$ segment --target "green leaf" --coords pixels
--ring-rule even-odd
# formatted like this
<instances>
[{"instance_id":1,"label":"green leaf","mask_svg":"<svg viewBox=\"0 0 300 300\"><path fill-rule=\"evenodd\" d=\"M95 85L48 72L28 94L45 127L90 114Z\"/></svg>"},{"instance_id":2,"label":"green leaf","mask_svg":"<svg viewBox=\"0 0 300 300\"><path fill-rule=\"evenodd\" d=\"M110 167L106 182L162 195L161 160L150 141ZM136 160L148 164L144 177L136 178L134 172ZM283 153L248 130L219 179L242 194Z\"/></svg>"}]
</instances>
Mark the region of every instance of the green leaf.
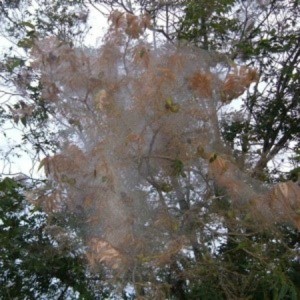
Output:
<instances>
[{"instance_id":1,"label":"green leaf","mask_svg":"<svg viewBox=\"0 0 300 300\"><path fill-rule=\"evenodd\" d=\"M18 24L21 26L29 27L34 30L35 30L35 27L32 23L25 21Z\"/></svg>"},{"instance_id":2,"label":"green leaf","mask_svg":"<svg viewBox=\"0 0 300 300\"><path fill-rule=\"evenodd\" d=\"M184 169L184 165L182 161L178 159L174 160L174 161L172 165L173 171L174 176L180 176L180 175L184 177L186 176L183 170Z\"/></svg>"},{"instance_id":3,"label":"green leaf","mask_svg":"<svg viewBox=\"0 0 300 300\"><path fill-rule=\"evenodd\" d=\"M284 299L284 298L288 292L289 288L289 286L285 283L284 283L281 288L278 296L278 299Z\"/></svg>"},{"instance_id":4,"label":"green leaf","mask_svg":"<svg viewBox=\"0 0 300 300\"><path fill-rule=\"evenodd\" d=\"M17 67L24 65L24 60L21 59L16 57L11 57L13 58L9 58L7 62L7 70L8 68L9 72L11 72Z\"/></svg>"},{"instance_id":5,"label":"green leaf","mask_svg":"<svg viewBox=\"0 0 300 300\"><path fill-rule=\"evenodd\" d=\"M237 245L236 250L240 250L246 248L250 247L249 246L249 243L247 241L243 241Z\"/></svg>"},{"instance_id":6,"label":"green leaf","mask_svg":"<svg viewBox=\"0 0 300 300\"><path fill-rule=\"evenodd\" d=\"M33 40L30 38L25 38L21 40L17 43L17 46L27 49L31 48L33 45Z\"/></svg>"},{"instance_id":7,"label":"green leaf","mask_svg":"<svg viewBox=\"0 0 300 300\"><path fill-rule=\"evenodd\" d=\"M25 116L20 118L21 122L24 126L25 128L27 124L27 117Z\"/></svg>"},{"instance_id":8,"label":"green leaf","mask_svg":"<svg viewBox=\"0 0 300 300\"><path fill-rule=\"evenodd\" d=\"M300 167L297 167L295 168L289 172L289 179L295 182L299 179L300 175Z\"/></svg>"},{"instance_id":9,"label":"green leaf","mask_svg":"<svg viewBox=\"0 0 300 300\"><path fill-rule=\"evenodd\" d=\"M299 299L297 295L297 292L295 288L293 287L295 286L291 287L291 300L295 300Z\"/></svg>"},{"instance_id":10,"label":"green leaf","mask_svg":"<svg viewBox=\"0 0 300 300\"><path fill-rule=\"evenodd\" d=\"M170 184L163 182L165 183L162 183L160 187L163 192L167 193L171 191L172 191L173 188L172 187Z\"/></svg>"},{"instance_id":11,"label":"green leaf","mask_svg":"<svg viewBox=\"0 0 300 300\"><path fill-rule=\"evenodd\" d=\"M172 98L170 97L166 99L165 104L165 108L170 111L174 113L177 113L178 112L180 107L179 104L174 103Z\"/></svg>"},{"instance_id":12,"label":"green leaf","mask_svg":"<svg viewBox=\"0 0 300 300\"><path fill-rule=\"evenodd\" d=\"M168 109L174 104L172 98L170 97L166 99L165 104L165 108Z\"/></svg>"},{"instance_id":13,"label":"green leaf","mask_svg":"<svg viewBox=\"0 0 300 300\"><path fill-rule=\"evenodd\" d=\"M0 191L4 191L11 190L18 187L18 183L12 179L8 177L4 178L0 183Z\"/></svg>"},{"instance_id":14,"label":"green leaf","mask_svg":"<svg viewBox=\"0 0 300 300\"><path fill-rule=\"evenodd\" d=\"M174 104L170 107L170 111L174 113L177 113L179 110L180 106L178 104Z\"/></svg>"}]
</instances>

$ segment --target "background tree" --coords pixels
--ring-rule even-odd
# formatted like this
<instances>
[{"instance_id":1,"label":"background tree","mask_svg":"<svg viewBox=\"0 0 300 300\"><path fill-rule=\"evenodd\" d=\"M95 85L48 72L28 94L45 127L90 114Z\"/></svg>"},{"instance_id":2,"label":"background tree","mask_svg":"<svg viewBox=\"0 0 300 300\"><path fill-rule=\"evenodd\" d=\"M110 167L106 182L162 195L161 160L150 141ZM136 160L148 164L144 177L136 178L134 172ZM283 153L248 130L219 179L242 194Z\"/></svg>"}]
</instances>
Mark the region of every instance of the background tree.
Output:
<instances>
[{"instance_id":1,"label":"background tree","mask_svg":"<svg viewBox=\"0 0 300 300\"><path fill-rule=\"evenodd\" d=\"M7 177L1 181L0 186L1 195L0 202L0 211L1 231L0 235L1 243L0 257L1 273L1 280L0 296L9 299L23 299L27 297L37 299L41 299L45 297L53 299L57 299L78 298L79 294L81 299L94 299L95 295L88 287L93 284L91 279L86 271L82 251L74 238L72 243L67 232L48 219L44 212L39 211L27 203L24 197L24 187L12 179Z\"/></svg>"},{"instance_id":2,"label":"background tree","mask_svg":"<svg viewBox=\"0 0 300 300\"><path fill-rule=\"evenodd\" d=\"M299 104L298 100L299 94L299 28L295 25L299 23L299 7L297 2L293 1L224 1L224 3L218 3L219 10L212 10L217 15L221 15L224 19L212 17L222 30L221 34L214 31L215 26L212 22L208 28L212 28L209 33L204 33L199 22L206 11L202 9L203 5L198 2L190 1L186 9L186 13L179 35L196 42L199 47L207 48L204 42L209 43L211 48L221 52L226 52L230 58L248 65L255 66L260 74L260 79L249 93L243 97L244 105L239 112L245 114L241 121L231 113L231 119L224 120L224 138L232 144L242 165L250 162L245 162L244 153L252 153L251 157L253 169L253 176L271 176L267 164L279 154L297 151L298 145ZM276 163L271 171L273 175L280 173L280 166ZM235 12L235 18L231 18L228 11ZM226 50L224 46L224 40L226 40ZM239 95L229 95L235 98Z\"/></svg>"},{"instance_id":3,"label":"background tree","mask_svg":"<svg viewBox=\"0 0 300 300\"><path fill-rule=\"evenodd\" d=\"M30 49L33 45L35 39L51 35L71 44L76 43L81 43L86 33L86 24L87 12L83 9L81 1L55 1L51 3L44 1L1 1L0 5L1 31L1 105L0 112L1 134L1 142L6 139L10 141L11 135L16 135L16 131L21 131L20 140L8 149L1 149L1 171L10 176L19 175L11 173L10 165L14 158L22 156L29 151L34 164L40 156L55 152L57 144L47 124L50 111L41 94L41 85L38 74L34 73L28 61ZM74 245L79 242L78 238L74 240L74 231L64 231L58 224L58 216L52 216L50 221L45 213L39 212L29 203L25 200L22 186L12 179L6 178L1 183L1 251L1 265L2 277L0 297L17 299L27 297L38 299L45 297L63 299L81 297L85 299L93 299L104 295L100 280L97 275L90 276L86 268L85 260L79 247ZM42 181L25 176L30 185L26 190L32 189ZM72 219L71 215L66 219Z\"/></svg>"},{"instance_id":4,"label":"background tree","mask_svg":"<svg viewBox=\"0 0 300 300\"><path fill-rule=\"evenodd\" d=\"M9 173L10 161L13 155L18 156L22 155L22 151L31 153L32 158L35 162L40 159L40 155L44 155L55 152L56 143L51 132L55 130L47 128L47 121L49 114L49 107L43 99L44 95L41 95L41 83L38 79L38 75L32 71L29 62L29 53L35 39L49 36L56 36L60 39L71 44L81 44L87 32L86 22L88 13L84 8L81 1L56 1L52 2L40 0L42 1L2 1L0 5L0 16L1 20L0 33L3 44L3 48L1 51L1 88L0 92L1 100L1 120L7 120L4 124L4 128L15 128L14 132L21 131L19 143L16 143L7 150L8 154L4 152L2 156L8 167L4 168L4 172ZM10 134L10 130L5 130L6 137L3 139L8 139Z\"/></svg>"}]
</instances>

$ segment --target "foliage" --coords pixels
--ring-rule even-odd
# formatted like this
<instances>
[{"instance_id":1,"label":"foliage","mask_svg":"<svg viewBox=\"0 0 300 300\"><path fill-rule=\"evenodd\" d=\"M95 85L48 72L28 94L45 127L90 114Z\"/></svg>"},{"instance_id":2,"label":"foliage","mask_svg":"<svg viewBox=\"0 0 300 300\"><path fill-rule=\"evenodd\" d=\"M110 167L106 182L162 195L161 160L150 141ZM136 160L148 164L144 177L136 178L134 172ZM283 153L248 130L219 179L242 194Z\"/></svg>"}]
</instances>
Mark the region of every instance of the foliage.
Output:
<instances>
[{"instance_id":1,"label":"foliage","mask_svg":"<svg viewBox=\"0 0 300 300\"><path fill-rule=\"evenodd\" d=\"M233 0L226 0L210 1L210 2L199 0L201 1L188 1L184 10L184 17L178 30L178 38L190 41L193 41L203 48L212 50L224 47L224 41L228 42L232 37L230 33L237 30L237 20L228 17L228 13L232 7L235 1Z\"/></svg>"},{"instance_id":2,"label":"foliage","mask_svg":"<svg viewBox=\"0 0 300 300\"><path fill-rule=\"evenodd\" d=\"M30 50L34 44L34 39L50 36L57 36L61 39L69 43L81 43L87 31L86 25L87 13L83 6L81 1L46 1L42 0L34 1L20 1L2 1L0 5L0 14L2 22L0 28L2 38L5 42L1 51L1 83L3 86L1 90L2 117L5 127L13 127L23 131L19 144L15 146L18 152L17 155L21 155L22 150L29 151L27 150L30 146L34 149L33 159L37 159L38 155L44 155L54 152L57 146L50 129L46 126L50 108L43 99L44 95L40 95L41 84L38 79L38 75L32 71L29 61L29 54Z\"/></svg>"},{"instance_id":3,"label":"foliage","mask_svg":"<svg viewBox=\"0 0 300 300\"><path fill-rule=\"evenodd\" d=\"M239 116L232 114L224 119L223 134L225 141L230 142L235 150L241 164L254 164L252 175L265 180L268 176L272 177L280 174L280 166L276 165L272 172L268 169L269 162L289 148L293 152L299 141L299 104L297 100L299 96L299 31L299 4L295 1L243 1L243 5L236 1L217 1L225 20L220 21L224 30L223 35L219 36L211 28L208 33L201 32L201 27L198 23L204 12L199 3L199 11L192 8L199 2L190 1L179 33L188 39L196 42L199 47L208 48L203 43L204 39L211 43L210 48L226 53L233 59L256 67L260 78L253 87L243 98L244 105L239 112ZM236 15L234 27L230 28L225 24L230 21L229 10ZM251 161L245 161L245 152L251 153ZM224 43L221 39L226 40L226 47L224 50ZM217 14L219 10L213 10ZM191 5L191 12L188 10ZM237 95L233 95L235 99Z\"/></svg>"},{"instance_id":4,"label":"foliage","mask_svg":"<svg viewBox=\"0 0 300 300\"><path fill-rule=\"evenodd\" d=\"M231 140L225 140L226 143L233 141L232 147L242 167L250 165L254 176L263 180L277 181L288 176L282 170L282 165L287 163L287 159L281 164L278 158L288 151L292 154L299 143L298 135L299 129L299 104L297 100L299 96L299 5L298 1L242 1L222 0L206 2L189 0L172 2L168 1L151 2L145 1L133 1L135 5L126 4L122 1L98 1L124 10L131 13L138 13L139 10L151 17L154 36L154 42L162 37L177 44L178 38L181 44L192 43L203 49L209 49L210 53L226 54L224 58L228 63L255 67L257 79L250 90L242 96L243 106L234 114L230 112L224 119L222 130L226 139L229 134ZM235 99L242 95L245 89L232 95L236 82L232 80L228 82L226 99ZM242 76L237 69L235 76ZM241 127L240 132L236 132L237 126ZM271 171L269 166L276 161ZM244 153L249 152L247 161Z\"/></svg>"},{"instance_id":5,"label":"foliage","mask_svg":"<svg viewBox=\"0 0 300 300\"><path fill-rule=\"evenodd\" d=\"M167 295L183 299L187 293L204 293L196 282L218 282L222 293L218 296L230 298L248 296L246 290L255 295L253 273L262 272L276 260L274 256L262 263L259 258L265 259L265 247L269 242L268 238L256 241L267 230L273 231L274 222L284 222L299 226L299 186L291 181L269 188L239 168L231 151L224 143L219 128L223 119L218 110L258 80L255 69L230 64L221 56L190 47L165 45L153 48L141 36L150 25L147 15L139 17L114 11L110 17L112 25L100 49L94 50L71 48L68 44L52 38L37 41L32 52L34 59L33 68L39 71L43 83L42 92L49 91L48 98L57 125L60 129L57 140L62 139L59 153L42 161L40 167L44 169L55 190L51 193L46 190L38 202L48 213L69 211L81 220L82 236L87 246L87 258L92 269L96 270L103 263L114 275L112 284L124 286L129 283L134 284L136 296L158 298ZM228 250L238 256L240 251L250 255L236 265L227 254ZM279 289L280 294L297 293L292 282L285 278L284 293ZM256 278L259 283L266 282L273 283L279 278L263 275ZM218 208L218 204L226 194L230 198L225 209ZM291 248L284 253L286 265L293 259L293 252ZM253 227L253 220L259 220L261 228ZM278 271L281 277L288 278L287 272ZM224 70L228 73L224 79L218 74ZM45 63L50 53L56 58ZM223 191L216 197L216 187ZM221 269L223 275L215 277ZM238 236L237 240L232 238L231 234Z\"/></svg>"},{"instance_id":6,"label":"foliage","mask_svg":"<svg viewBox=\"0 0 300 300\"><path fill-rule=\"evenodd\" d=\"M8 108L11 120L30 129L23 138L36 145L36 151L45 155L38 168L45 171L49 184L33 189L27 198L48 213L60 228L70 233L75 228L85 247L85 256L92 273L103 272L106 287L94 285L100 292L113 290L116 297L158 299L295 299L299 296L299 235L296 229L300 229L298 172L299 166L299 72L298 3L294 1L163 1L88 1L94 8L99 3L118 9L111 12L109 19L111 25L100 49L87 49L74 42L81 34L81 24L87 17L71 10L81 1L47 3L46 17L40 20L42 10L22 21L14 22L19 47L25 49L30 61L15 55L8 56L4 64L6 75L23 97ZM11 21L7 12L22 6L18 0L14 7L2 7L2 13ZM289 163L288 170L283 170L280 161L283 154ZM244 104L233 112L232 105L238 97ZM149 43L146 34L153 31L153 44ZM60 251L65 255L74 252L69 248ZM133 288L131 295L127 291L128 286Z\"/></svg>"},{"instance_id":7,"label":"foliage","mask_svg":"<svg viewBox=\"0 0 300 300\"><path fill-rule=\"evenodd\" d=\"M27 204L23 195L24 189L19 183L7 177L0 182L0 211L1 229L0 233L1 245L0 257L1 273L1 285L0 292L1 296L10 299L22 299L29 298L42 299L43 297L65 299L69 297L76 297L77 293L83 299L94 299L92 293L89 289L82 255L76 251L67 238L63 238L58 236L64 232L56 226L50 224L45 214L37 210L32 206ZM56 230L56 236L51 235L50 232L54 232L54 227Z\"/></svg>"}]
</instances>

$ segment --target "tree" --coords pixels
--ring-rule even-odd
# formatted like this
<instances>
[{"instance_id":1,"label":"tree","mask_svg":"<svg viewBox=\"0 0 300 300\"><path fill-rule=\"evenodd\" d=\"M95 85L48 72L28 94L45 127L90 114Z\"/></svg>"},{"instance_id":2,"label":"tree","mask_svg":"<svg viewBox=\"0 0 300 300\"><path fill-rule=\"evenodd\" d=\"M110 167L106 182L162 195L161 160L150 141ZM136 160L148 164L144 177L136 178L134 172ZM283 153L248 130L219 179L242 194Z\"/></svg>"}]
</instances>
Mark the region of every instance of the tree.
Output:
<instances>
[{"instance_id":1,"label":"tree","mask_svg":"<svg viewBox=\"0 0 300 300\"><path fill-rule=\"evenodd\" d=\"M298 235L293 227L299 228L299 187L296 182L284 181L289 178L298 181L297 166L286 176L277 164L273 175L268 168L270 162L289 147L294 152L293 159L297 164L297 150L294 144L299 130L297 121L298 67L298 39L292 27L297 20L296 3L290 2L284 8L274 1L212 1L209 6L198 5L203 1L181 1L175 4L167 1L133 1L140 6L125 5L123 1L96 1L123 8L110 14L111 27L100 49L88 49L76 46L67 39L44 35L32 38L28 52L33 60L29 71L39 83L33 94L30 83L22 89L25 101L11 108L13 118L29 110L27 101L36 95L39 100L31 103L33 111L42 103L42 108L47 108L42 128L57 128L52 137L58 152L51 157L48 151L39 166L45 170L49 183L35 190L28 198L50 214L70 215L68 226L76 226L86 248L86 255L90 268L95 271L104 268L106 279L116 290L123 290L123 298L129 297L126 287L134 286L133 297L189 299L260 298L297 298L297 277L300 273L297 259ZM236 113L226 113L225 108L243 94L245 107ZM146 29L155 32L153 46L142 37ZM34 123L38 116L28 111L25 124ZM157 42L158 32L167 39L169 43ZM281 27L283 15L288 18L286 28ZM240 10L237 18L230 17L230 12ZM185 45L191 38L198 48ZM272 20L276 20L278 31L274 33ZM30 132L31 141L37 141L37 137ZM262 82L267 87L264 92L260 91ZM186 41L177 44L176 36ZM38 140L37 145L44 146L44 140ZM165 16L165 26L159 24Z\"/></svg>"},{"instance_id":2,"label":"tree","mask_svg":"<svg viewBox=\"0 0 300 300\"><path fill-rule=\"evenodd\" d=\"M299 5L297 1L238 1L226 0L210 1L208 6L206 2L189 0L172 2L168 1L149 2L145 1L98 1L126 11L132 14L143 13L151 17L152 23L151 30L157 34L175 44L179 41L183 43L191 42L203 49L208 49L212 52L225 54L229 63L255 67L260 77L243 98L244 106L235 114L230 114L225 118L223 130L225 139L233 146L241 164L249 164L250 160L245 161L244 153L250 151L251 162L253 169L253 176L260 177L265 180L279 180L288 178L297 173L298 164L294 169L283 172L278 159L283 153L290 152L291 157L296 155L299 147L298 132L299 117L297 112L299 105L296 99L299 97L299 78L297 69L299 64L299 49L297 24L299 24ZM234 93L226 96L233 99L238 98L244 90L242 89ZM271 172L268 167L277 160ZM237 116L243 114L242 120L238 120ZM229 81L226 88L231 89ZM238 71L235 76L240 76Z\"/></svg>"},{"instance_id":3,"label":"tree","mask_svg":"<svg viewBox=\"0 0 300 300\"><path fill-rule=\"evenodd\" d=\"M41 164L55 189L52 193L45 191L45 196L40 198L40 203L49 214L53 211L70 212L79 217L82 237L87 247L87 257L92 268L96 268L103 263L110 269L108 279L112 272L121 285L134 284L135 295L148 298L169 297L184 299L196 282L218 282L221 289L220 297L236 297L249 296L245 291L255 292L252 271L263 270L274 263L274 257L265 260L265 245L269 238L257 239L266 231L271 230L274 222L287 222L298 227L299 186L291 181L268 187L239 168L232 151L222 138L220 109L236 95L240 94L259 78L255 69L233 65L221 55L190 47L165 45L155 49L141 38L144 30L152 26L148 16L139 17L115 11L110 18L112 25L100 50L90 50L71 47L67 44L54 38L37 41L32 51L34 59L33 68L39 70L48 102L54 114L53 121L60 130L57 139L61 145L58 155L44 158ZM236 252L247 252L254 267L232 265L223 242L235 244ZM297 292L291 280L277 294L296 295ZM287 264L293 257L293 245L283 252ZM239 275L243 280L244 290L234 281ZM262 275L262 281L275 283L275 279ZM213 275L220 271L228 275L234 272L236 277ZM227 70L227 77L222 80L218 74ZM259 219L260 228L252 224ZM47 61L50 54L53 59Z\"/></svg>"},{"instance_id":4,"label":"tree","mask_svg":"<svg viewBox=\"0 0 300 300\"><path fill-rule=\"evenodd\" d=\"M9 164L15 154L18 157L29 151L33 148L33 163L42 155L55 152L56 142L47 126L47 121L50 113L48 105L44 102L40 84L37 84L39 76L33 72L28 61L30 49L33 45L36 38L55 35L66 42L71 43L79 43L86 33L86 22L87 14L79 1L34 1L35 8L31 7L32 1L1 1L0 5L1 25L1 40L4 41L1 56L1 107L0 112L1 134L1 140L10 139L10 133L6 128L14 128L24 132L17 144L7 150L1 148L1 159L5 164L1 165L3 176L12 176ZM1 254L1 286L0 297L19 299L28 297L38 299L45 297L63 299L80 297L86 299L94 299L105 295L98 275L91 276L86 267L85 260L79 247L74 247L75 243L80 243L78 238L74 239L74 228L70 231L56 225L58 216L51 215L50 221L45 213L39 212L25 200L22 186L17 184L14 180L7 178L1 182L1 208L1 231L4 227L0 242L3 247ZM27 181L31 181L30 190L45 181L31 179L27 176ZM72 216L65 216L66 219L72 219ZM97 290L91 286L97 286Z\"/></svg>"},{"instance_id":5,"label":"tree","mask_svg":"<svg viewBox=\"0 0 300 300\"><path fill-rule=\"evenodd\" d=\"M22 132L19 144L13 145L7 152L10 154L3 153L3 160L7 160L11 159L12 155L21 156L23 152L33 151L32 157L33 161L39 160L41 155L54 152L56 148L56 143L51 132L47 127L47 121L49 114L49 107L43 100L43 96L40 92L42 83L38 83L38 76L32 70L28 61L30 56L29 52L36 38L42 38L48 36L55 36L64 41L70 43L81 43L87 31L86 21L87 19L87 12L80 1L52 1L52 2L41 0L30 2L32 1L1 1L0 6L0 14L1 18L0 35L3 42L3 48L1 52L0 78L1 88L0 92L2 108L0 112L1 122L4 122L4 128L13 127ZM6 129L4 139L6 139L9 131ZM8 168L3 171L9 173Z\"/></svg>"},{"instance_id":6,"label":"tree","mask_svg":"<svg viewBox=\"0 0 300 300\"><path fill-rule=\"evenodd\" d=\"M284 181L288 178L297 181L298 171L297 158L294 165L282 168L282 163L287 164L289 152L292 159L297 157L299 128L295 125L299 123L299 114L295 111L299 110L299 103L297 104L299 81L298 73L299 55L298 33L294 26L298 23L299 10L297 2L290 1L285 3L276 1L244 1L241 5L231 4L231 10L240 12L235 20L227 19L222 24L222 29L226 29L218 39L218 34L211 34L215 26L209 26L210 46L220 52L224 52L222 38L227 41L225 51L229 54L230 58L247 64L256 66L261 75L252 92L250 90L243 98L245 105L236 115L231 113L222 125L223 137L233 149L241 168L250 171L253 176L265 181ZM199 5L200 12L194 9L198 2L190 1L181 29L179 33L182 37L193 40L199 47L203 47L204 34L198 24L200 15L204 13ZM281 289L271 289L276 294L270 295L270 291L267 287L279 285L265 282L261 277L259 285L261 290L254 298L284 296L283 291L287 291L286 280L282 281L281 272L276 272L276 280L284 283ZM237 243L225 243L227 251L235 256L230 259L236 262L236 267L240 267L240 258L235 255ZM287 239L298 241L293 231L288 227L284 229L286 237L280 239L284 245ZM255 234L251 237L259 240L267 246L273 242ZM254 262L243 255L243 265L247 262ZM278 259L280 255L277 251L274 258ZM225 24L236 25L230 28ZM253 244L253 240L244 244ZM284 266L289 265L285 260ZM290 267L297 272L297 268ZM281 247L276 244L277 250ZM245 117L240 117L244 113ZM279 155L281 159L276 159Z\"/></svg>"},{"instance_id":7,"label":"tree","mask_svg":"<svg viewBox=\"0 0 300 300\"><path fill-rule=\"evenodd\" d=\"M39 211L27 203L24 196L24 187L17 182L7 177L0 182L0 223L1 231L0 235L1 243L0 258L1 272L1 281L0 296L9 299L23 299L28 298L41 299L45 297L54 299L66 299L71 297L75 299L80 295L81 299L94 299L93 293L89 288L88 276L85 270L84 261L82 254L79 248L73 246L66 232L52 222L49 222L45 213Z\"/></svg>"},{"instance_id":8,"label":"tree","mask_svg":"<svg viewBox=\"0 0 300 300\"><path fill-rule=\"evenodd\" d=\"M218 0L216 1L210 1L209 4L205 1L186 1L184 12L184 17L181 19L180 26L177 30L179 39L184 39L190 41L192 41L201 48L213 50L225 50L228 54L228 49L223 49L225 39L228 46L237 32L237 19L228 16L231 9L233 8L236 1L232 0Z\"/></svg>"},{"instance_id":9,"label":"tree","mask_svg":"<svg viewBox=\"0 0 300 300\"><path fill-rule=\"evenodd\" d=\"M253 171L253 176L264 178L274 175L278 177L281 168L276 164L272 171L268 170L268 165L277 156L289 150L295 153L298 149L299 117L297 111L299 107L297 100L299 96L299 74L297 70L299 65L299 44L298 33L295 27L299 20L299 4L295 1L243 1L242 5L237 5L240 1L218 1L219 9L224 17L215 19L221 24L218 28L223 30L220 37L214 31L215 27L211 20L209 33L205 33L197 23L205 12L199 2L190 1L186 9L186 14L183 20L180 35L195 42L201 47L207 47L202 43L206 39L211 48L222 52L226 51L230 58L256 67L260 75L260 79L253 88L244 98L244 104L239 113L245 116L240 120L232 115L224 121L224 137L234 147L241 164L250 164L245 161L244 153L251 153ZM225 13L230 9L237 12L238 18L230 20ZM224 40L226 40L226 50L224 46ZM218 10L212 11L218 15ZM226 24L233 24L232 28ZM238 95L232 95L234 99ZM287 176L282 174L283 179Z\"/></svg>"}]
</instances>

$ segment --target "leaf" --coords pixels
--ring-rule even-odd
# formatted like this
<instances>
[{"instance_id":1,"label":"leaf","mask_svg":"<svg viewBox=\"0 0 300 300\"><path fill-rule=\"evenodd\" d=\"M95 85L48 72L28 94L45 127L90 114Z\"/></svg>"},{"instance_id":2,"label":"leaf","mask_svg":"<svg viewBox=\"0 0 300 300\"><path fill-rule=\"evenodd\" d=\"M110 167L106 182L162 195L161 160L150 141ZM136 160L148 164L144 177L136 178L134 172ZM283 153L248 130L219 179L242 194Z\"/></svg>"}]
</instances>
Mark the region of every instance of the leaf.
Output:
<instances>
[{"instance_id":1,"label":"leaf","mask_svg":"<svg viewBox=\"0 0 300 300\"><path fill-rule=\"evenodd\" d=\"M27 49L31 48L33 45L33 40L29 38L25 38L21 40L17 43L17 46Z\"/></svg>"},{"instance_id":2,"label":"leaf","mask_svg":"<svg viewBox=\"0 0 300 300\"><path fill-rule=\"evenodd\" d=\"M13 115L13 121L18 125L19 120L20 120L19 116L15 115L14 117Z\"/></svg>"},{"instance_id":3,"label":"leaf","mask_svg":"<svg viewBox=\"0 0 300 300\"><path fill-rule=\"evenodd\" d=\"M175 104L171 106L170 109L171 112L176 113L179 111L180 106L177 104Z\"/></svg>"},{"instance_id":4,"label":"leaf","mask_svg":"<svg viewBox=\"0 0 300 300\"><path fill-rule=\"evenodd\" d=\"M196 154L202 158L205 159L209 159L210 157L210 153L206 152L204 148L203 149L202 145L200 145L197 147L197 151Z\"/></svg>"},{"instance_id":5,"label":"leaf","mask_svg":"<svg viewBox=\"0 0 300 300\"><path fill-rule=\"evenodd\" d=\"M61 180L61 182L65 183L69 185L74 186L76 184L76 180L75 178L71 178L65 175L62 175Z\"/></svg>"},{"instance_id":6,"label":"leaf","mask_svg":"<svg viewBox=\"0 0 300 300\"><path fill-rule=\"evenodd\" d=\"M178 112L180 107L179 104L174 103L172 98L170 97L166 99L165 104L165 108L170 111L174 113L177 113Z\"/></svg>"},{"instance_id":7,"label":"leaf","mask_svg":"<svg viewBox=\"0 0 300 300\"><path fill-rule=\"evenodd\" d=\"M240 250L246 248L248 248L249 245L247 241L243 241L241 242L237 245L236 250Z\"/></svg>"},{"instance_id":8,"label":"leaf","mask_svg":"<svg viewBox=\"0 0 300 300\"><path fill-rule=\"evenodd\" d=\"M230 210L225 214L231 219L235 218L236 214L235 216L235 211L234 210Z\"/></svg>"},{"instance_id":9,"label":"leaf","mask_svg":"<svg viewBox=\"0 0 300 300\"><path fill-rule=\"evenodd\" d=\"M282 287L280 289L279 296L278 294L278 299L285 299L283 298L287 295L289 288L289 286L285 283L283 283Z\"/></svg>"},{"instance_id":10,"label":"leaf","mask_svg":"<svg viewBox=\"0 0 300 300\"><path fill-rule=\"evenodd\" d=\"M287 183L279 183L277 186L277 194L278 194L282 197L287 199L289 194L289 189Z\"/></svg>"},{"instance_id":11,"label":"leaf","mask_svg":"<svg viewBox=\"0 0 300 300\"><path fill-rule=\"evenodd\" d=\"M16 57L13 57L12 59L11 57L7 64L7 67L10 72L12 72L15 68L23 65L24 64L24 60L21 59Z\"/></svg>"},{"instance_id":12,"label":"leaf","mask_svg":"<svg viewBox=\"0 0 300 300\"><path fill-rule=\"evenodd\" d=\"M227 162L222 158L216 154L214 154L214 156L210 158L210 162L212 162L214 167L218 172L220 174L221 174L225 173L228 169L229 167Z\"/></svg>"},{"instance_id":13,"label":"leaf","mask_svg":"<svg viewBox=\"0 0 300 300\"><path fill-rule=\"evenodd\" d=\"M165 105L167 109L171 107L173 105L173 101L171 97L170 97L166 99Z\"/></svg>"},{"instance_id":14,"label":"leaf","mask_svg":"<svg viewBox=\"0 0 300 300\"><path fill-rule=\"evenodd\" d=\"M295 182L297 181L300 176L300 167L297 167L295 168L289 172L290 181L291 180Z\"/></svg>"},{"instance_id":15,"label":"leaf","mask_svg":"<svg viewBox=\"0 0 300 300\"><path fill-rule=\"evenodd\" d=\"M35 30L35 26L29 22L25 21L20 23L19 24L19 25L27 27L29 27L34 30Z\"/></svg>"},{"instance_id":16,"label":"leaf","mask_svg":"<svg viewBox=\"0 0 300 300\"><path fill-rule=\"evenodd\" d=\"M39 165L38 170L39 171L44 167L47 162L48 164L48 157L44 157L46 158L42 159Z\"/></svg>"},{"instance_id":17,"label":"leaf","mask_svg":"<svg viewBox=\"0 0 300 300\"><path fill-rule=\"evenodd\" d=\"M174 161L172 165L173 171L174 176L179 176L181 175L182 177L186 177L186 176L183 170L184 169L184 165L182 161L177 159L175 160Z\"/></svg>"},{"instance_id":18,"label":"leaf","mask_svg":"<svg viewBox=\"0 0 300 300\"><path fill-rule=\"evenodd\" d=\"M160 187L163 192L167 193L171 191L173 190L171 189L173 189L171 185L167 183L162 183Z\"/></svg>"},{"instance_id":19,"label":"leaf","mask_svg":"<svg viewBox=\"0 0 300 300\"><path fill-rule=\"evenodd\" d=\"M25 116L20 118L21 122L24 126L25 128L27 124L27 117Z\"/></svg>"},{"instance_id":20,"label":"leaf","mask_svg":"<svg viewBox=\"0 0 300 300\"><path fill-rule=\"evenodd\" d=\"M217 154L215 153L210 157L209 162L211 163L215 161L217 157Z\"/></svg>"},{"instance_id":21,"label":"leaf","mask_svg":"<svg viewBox=\"0 0 300 300\"><path fill-rule=\"evenodd\" d=\"M18 187L18 183L12 179L8 177L7 177L3 179L1 183L0 181L0 191L5 191L13 189Z\"/></svg>"},{"instance_id":22,"label":"leaf","mask_svg":"<svg viewBox=\"0 0 300 300\"><path fill-rule=\"evenodd\" d=\"M291 300L297 300L298 298L297 294L297 290L293 287L291 287Z\"/></svg>"}]
</instances>

